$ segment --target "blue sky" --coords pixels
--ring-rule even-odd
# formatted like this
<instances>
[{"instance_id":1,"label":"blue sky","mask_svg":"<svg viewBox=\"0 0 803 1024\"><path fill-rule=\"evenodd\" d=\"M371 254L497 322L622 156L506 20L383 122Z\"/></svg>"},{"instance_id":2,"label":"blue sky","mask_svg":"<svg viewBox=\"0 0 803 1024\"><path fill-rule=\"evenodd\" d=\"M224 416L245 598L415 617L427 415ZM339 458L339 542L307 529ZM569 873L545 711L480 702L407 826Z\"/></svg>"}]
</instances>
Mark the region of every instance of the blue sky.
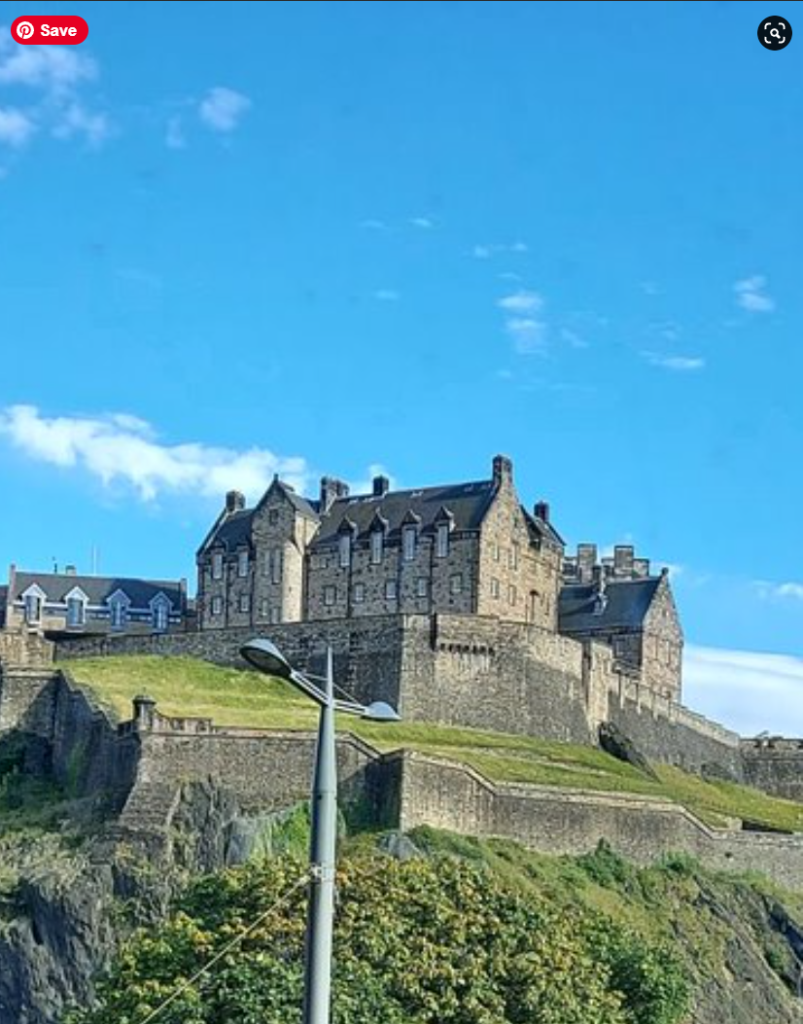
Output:
<instances>
[{"instance_id":1,"label":"blue sky","mask_svg":"<svg viewBox=\"0 0 803 1024\"><path fill-rule=\"evenodd\" d=\"M743 729L803 730L803 562L800 557L801 345L801 37L780 53L767 52L755 39L760 18L780 11L803 34L803 3L663 3L394 2L128 3L119 1L4 7L0 43L0 478L0 563L43 568L72 561L86 571L97 546L102 572L194 577L193 552L230 485L256 496L275 470L313 493L324 471L360 484L380 465L402 486L486 477L495 452L511 454L523 501L546 499L567 542L635 543L640 553L671 565L690 648L688 702ZM90 25L82 47L19 47L5 26L23 14L82 14Z\"/></svg>"}]
</instances>

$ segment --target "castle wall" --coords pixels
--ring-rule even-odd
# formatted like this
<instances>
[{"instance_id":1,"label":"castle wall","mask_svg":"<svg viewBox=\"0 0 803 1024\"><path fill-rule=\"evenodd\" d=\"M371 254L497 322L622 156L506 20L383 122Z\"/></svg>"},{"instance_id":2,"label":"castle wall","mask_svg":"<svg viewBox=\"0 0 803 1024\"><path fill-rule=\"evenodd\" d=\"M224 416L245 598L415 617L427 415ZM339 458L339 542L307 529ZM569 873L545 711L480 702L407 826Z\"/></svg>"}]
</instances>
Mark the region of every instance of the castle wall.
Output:
<instances>
[{"instance_id":1,"label":"castle wall","mask_svg":"<svg viewBox=\"0 0 803 1024\"><path fill-rule=\"evenodd\" d=\"M803 740L785 739L770 739L766 740L742 740L741 750L746 781L753 786L776 796L803 802Z\"/></svg>"},{"instance_id":2,"label":"castle wall","mask_svg":"<svg viewBox=\"0 0 803 1024\"><path fill-rule=\"evenodd\" d=\"M535 850L552 855L577 855L592 852L603 839L619 853L637 863L649 864L669 854L686 853L698 858L704 865L717 870L761 872L787 888L799 891L803 880L803 836L790 837L757 833L711 830L687 810L669 802L628 795L608 794L509 784L493 784L467 767L408 753L396 756L401 762L400 827L406 831L422 824L473 836L511 838Z\"/></svg>"}]
</instances>

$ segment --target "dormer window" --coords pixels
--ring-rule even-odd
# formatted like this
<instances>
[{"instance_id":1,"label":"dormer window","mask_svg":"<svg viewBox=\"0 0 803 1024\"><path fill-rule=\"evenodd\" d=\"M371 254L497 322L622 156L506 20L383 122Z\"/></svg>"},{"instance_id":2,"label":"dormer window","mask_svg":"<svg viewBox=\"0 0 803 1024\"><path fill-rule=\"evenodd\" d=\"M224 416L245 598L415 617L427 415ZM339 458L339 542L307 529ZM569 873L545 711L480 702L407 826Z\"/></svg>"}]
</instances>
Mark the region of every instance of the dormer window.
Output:
<instances>
[{"instance_id":1,"label":"dormer window","mask_svg":"<svg viewBox=\"0 0 803 1024\"><path fill-rule=\"evenodd\" d=\"M249 554L247 550L243 550L238 553L238 575L241 579L247 577L249 573Z\"/></svg>"},{"instance_id":2,"label":"dormer window","mask_svg":"<svg viewBox=\"0 0 803 1024\"><path fill-rule=\"evenodd\" d=\"M442 523L437 526L436 545L436 555L439 559L448 557L449 551L449 536L450 532L448 523Z\"/></svg>"},{"instance_id":3,"label":"dormer window","mask_svg":"<svg viewBox=\"0 0 803 1024\"><path fill-rule=\"evenodd\" d=\"M371 564L376 565L381 564L383 560L384 544L384 531L377 529L371 533Z\"/></svg>"},{"instance_id":4,"label":"dormer window","mask_svg":"<svg viewBox=\"0 0 803 1024\"><path fill-rule=\"evenodd\" d=\"M169 613L167 605L163 603L159 603L153 608L152 615L152 619L153 627L156 632L166 632L168 628L169 618Z\"/></svg>"},{"instance_id":5,"label":"dormer window","mask_svg":"<svg viewBox=\"0 0 803 1024\"><path fill-rule=\"evenodd\" d=\"M28 624L40 624L42 616L42 599L38 594L34 593L25 596L25 619Z\"/></svg>"},{"instance_id":6,"label":"dormer window","mask_svg":"<svg viewBox=\"0 0 803 1024\"><path fill-rule=\"evenodd\" d=\"M403 555L404 561L409 562L414 561L416 556L417 538L417 530L415 526L405 526L403 532Z\"/></svg>"},{"instance_id":7,"label":"dormer window","mask_svg":"<svg viewBox=\"0 0 803 1024\"><path fill-rule=\"evenodd\" d=\"M121 601L116 601L111 606L111 627L115 630L121 630L125 628L126 622L126 614L127 610L125 604Z\"/></svg>"},{"instance_id":8,"label":"dormer window","mask_svg":"<svg viewBox=\"0 0 803 1024\"><path fill-rule=\"evenodd\" d=\"M70 628L79 628L85 625L86 619L86 602L82 597L75 595L67 598L67 626Z\"/></svg>"},{"instance_id":9,"label":"dormer window","mask_svg":"<svg viewBox=\"0 0 803 1024\"><path fill-rule=\"evenodd\" d=\"M223 576L224 561L222 552L217 551L212 555L212 576L214 580L221 580Z\"/></svg>"},{"instance_id":10,"label":"dormer window","mask_svg":"<svg viewBox=\"0 0 803 1024\"><path fill-rule=\"evenodd\" d=\"M339 543L339 564L342 569L346 569L350 567L351 561L352 539L350 534L345 533L340 536Z\"/></svg>"}]
</instances>

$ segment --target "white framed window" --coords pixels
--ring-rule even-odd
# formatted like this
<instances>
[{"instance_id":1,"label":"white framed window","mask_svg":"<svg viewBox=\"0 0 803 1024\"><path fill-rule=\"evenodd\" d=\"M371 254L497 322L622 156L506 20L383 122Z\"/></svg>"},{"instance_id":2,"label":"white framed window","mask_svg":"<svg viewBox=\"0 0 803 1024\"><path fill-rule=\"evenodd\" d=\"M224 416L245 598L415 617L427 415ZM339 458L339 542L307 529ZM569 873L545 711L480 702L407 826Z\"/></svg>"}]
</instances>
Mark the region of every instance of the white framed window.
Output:
<instances>
[{"instance_id":1,"label":"white framed window","mask_svg":"<svg viewBox=\"0 0 803 1024\"><path fill-rule=\"evenodd\" d=\"M125 629L127 622L127 606L123 601L117 600L112 603L110 607L110 622L112 630L121 630Z\"/></svg>"},{"instance_id":2,"label":"white framed window","mask_svg":"<svg viewBox=\"0 0 803 1024\"><path fill-rule=\"evenodd\" d=\"M222 552L215 552L212 557L212 573L213 579L218 580L223 579L224 561Z\"/></svg>"},{"instance_id":3,"label":"white framed window","mask_svg":"<svg viewBox=\"0 0 803 1024\"><path fill-rule=\"evenodd\" d=\"M496 600L500 599L501 591L500 581L496 578L491 578L491 595L492 599Z\"/></svg>"},{"instance_id":4,"label":"white framed window","mask_svg":"<svg viewBox=\"0 0 803 1024\"><path fill-rule=\"evenodd\" d=\"M396 601L398 597L398 590L397 581L393 580L388 580L385 585L385 597L387 601Z\"/></svg>"},{"instance_id":5,"label":"white framed window","mask_svg":"<svg viewBox=\"0 0 803 1024\"><path fill-rule=\"evenodd\" d=\"M361 604L365 602L365 597L366 593L365 589L365 585L361 583L357 583L354 587L353 598L355 604Z\"/></svg>"},{"instance_id":6,"label":"white framed window","mask_svg":"<svg viewBox=\"0 0 803 1024\"><path fill-rule=\"evenodd\" d=\"M345 569L349 568L351 563L351 557L352 541L351 536L347 534L342 534L339 540L339 560L340 568Z\"/></svg>"},{"instance_id":7,"label":"white framed window","mask_svg":"<svg viewBox=\"0 0 803 1024\"><path fill-rule=\"evenodd\" d=\"M409 562L415 560L416 554L417 531L415 526L405 526L403 532L403 556L405 561Z\"/></svg>"},{"instance_id":8,"label":"white framed window","mask_svg":"<svg viewBox=\"0 0 803 1024\"><path fill-rule=\"evenodd\" d=\"M223 600L221 596L217 596L212 599L211 610L213 616L221 616L223 612Z\"/></svg>"},{"instance_id":9,"label":"white framed window","mask_svg":"<svg viewBox=\"0 0 803 1024\"><path fill-rule=\"evenodd\" d=\"M42 598L37 594L28 594L25 598L25 619L28 624L40 624L42 617Z\"/></svg>"},{"instance_id":10,"label":"white framed window","mask_svg":"<svg viewBox=\"0 0 803 1024\"><path fill-rule=\"evenodd\" d=\"M78 628L84 626L86 621L86 602L80 597L72 596L67 599L67 624L69 628Z\"/></svg>"},{"instance_id":11,"label":"white framed window","mask_svg":"<svg viewBox=\"0 0 803 1024\"><path fill-rule=\"evenodd\" d=\"M462 574L454 574L450 580L450 590L453 595L460 595L463 591L463 578Z\"/></svg>"},{"instance_id":12,"label":"white framed window","mask_svg":"<svg viewBox=\"0 0 803 1024\"><path fill-rule=\"evenodd\" d=\"M382 530L374 530L371 535L371 564L377 565L382 564L384 548L384 534Z\"/></svg>"},{"instance_id":13,"label":"white framed window","mask_svg":"<svg viewBox=\"0 0 803 1024\"><path fill-rule=\"evenodd\" d=\"M450 532L448 523L438 524L436 539L436 557L440 558L444 558L448 557L449 551L449 536Z\"/></svg>"},{"instance_id":14,"label":"white framed window","mask_svg":"<svg viewBox=\"0 0 803 1024\"><path fill-rule=\"evenodd\" d=\"M416 589L417 597L421 598L425 598L429 596L429 580L425 577L419 577L417 581Z\"/></svg>"},{"instance_id":15,"label":"white framed window","mask_svg":"<svg viewBox=\"0 0 803 1024\"><path fill-rule=\"evenodd\" d=\"M250 613L251 607L251 599L249 594L241 594L239 600L239 609L240 613L245 614Z\"/></svg>"},{"instance_id":16,"label":"white framed window","mask_svg":"<svg viewBox=\"0 0 803 1024\"><path fill-rule=\"evenodd\" d=\"M331 607L336 604L337 596L336 586L326 586L324 590L324 603L326 607Z\"/></svg>"},{"instance_id":17,"label":"white framed window","mask_svg":"<svg viewBox=\"0 0 803 1024\"><path fill-rule=\"evenodd\" d=\"M249 573L249 554L247 550L238 552L238 575L241 579L247 577Z\"/></svg>"},{"instance_id":18,"label":"white framed window","mask_svg":"<svg viewBox=\"0 0 803 1024\"><path fill-rule=\"evenodd\" d=\"M167 632L169 624L169 610L168 605L164 602L159 602L153 606L152 613L152 624L155 631L160 632Z\"/></svg>"}]
</instances>

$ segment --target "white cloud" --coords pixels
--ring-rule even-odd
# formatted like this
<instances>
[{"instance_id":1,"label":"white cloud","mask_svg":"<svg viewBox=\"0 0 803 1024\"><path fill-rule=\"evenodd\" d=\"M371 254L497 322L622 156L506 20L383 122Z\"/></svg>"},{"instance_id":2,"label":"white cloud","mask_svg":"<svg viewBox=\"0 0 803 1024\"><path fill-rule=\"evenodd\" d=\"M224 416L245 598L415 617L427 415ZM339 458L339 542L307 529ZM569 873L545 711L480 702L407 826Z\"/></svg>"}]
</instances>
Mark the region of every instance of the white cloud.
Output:
<instances>
[{"instance_id":1,"label":"white cloud","mask_svg":"<svg viewBox=\"0 0 803 1024\"><path fill-rule=\"evenodd\" d=\"M590 347L589 343L575 332L567 328L563 328L560 333L561 339L572 348L579 350L586 349Z\"/></svg>"},{"instance_id":2,"label":"white cloud","mask_svg":"<svg viewBox=\"0 0 803 1024\"><path fill-rule=\"evenodd\" d=\"M165 142L168 148L175 150L184 149L187 145L182 120L180 116L173 116L168 121L166 129Z\"/></svg>"},{"instance_id":3,"label":"white cloud","mask_svg":"<svg viewBox=\"0 0 803 1024\"><path fill-rule=\"evenodd\" d=\"M391 289L381 289L374 292L374 297L377 301L394 303L400 301L402 295L397 290Z\"/></svg>"},{"instance_id":4,"label":"white cloud","mask_svg":"<svg viewBox=\"0 0 803 1024\"><path fill-rule=\"evenodd\" d=\"M151 501L162 495L189 494L217 498L230 489L240 489L254 498L262 494L276 473L301 492L308 485L310 474L306 461L300 457L281 457L268 450L255 448L241 451L192 443L171 446L158 443L153 428L143 420L124 414L95 418L67 417L45 418L35 406L19 405L0 411L0 437L4 437L19 451L33 460L66 469L82 469L101 481L105 487L120 485L132 488L143 501Z\"/></svg>"},{"instance_id":5,"label":"white cloud","mask_svg":"<svg viewBox=\"0 0 803 1024\"><path fill-rule=\"evenodd\" d=\"M491 247L483 245L475 245L472 250L472 255L477 259L485 260L491 258L493 251Z\"/></svg>"},{"instance_id":6,"label":"white cloud","mask_svg":"<svg viewBox=\"0 0 803 1024\"><path fill-rule=\"evenodd\" d=\"M754 736L766 730L778 735L803 736L803 659L794 656L727 650L691 646L686 649L684 661L685 704L747 736Z\"/></svg>"},{"instance_id":7,"label":"white cloud","mask_svg":"<svg viewBox=\"0 0 803 1024\"><path fill-rule=\"evenodd\" d=\"M530 250L526 243L519 241L511 244L479 244L474 246L471 251L471 255L477 259L486 260L498 255L509 254L521 255L526 253Z\"/></svg>"},{"instance_id":8,"label":"white cloud","mask_svg":"<svg viewBox=\"0 0 803 1024\"><path fill-rule=\"evenodd\" d=\"M788 582L779 584L765 581L756 581L753 585L759 597L763 600L799 600L803 601L803 584L795 582Z\"/></svg>"},{"instance_id":9,"label":"white cloud","mask_svg":"<svg viewBox=\"0 0 803 1024\"><path fill-rule=\"evenodd\" d=\"M697 372L706 368L706 359L696 356L667 356L652 352L644 352L643 356L652 366L676 372Z\"/></svg>"},{"instance_id":10,"label":"white cloud","mask_svg":"<svg viewBox=\"0 0 803 1024\"><path fill-rule=\"evenodd\" d=\"M199 114L203 122L212 129L219 132L232 132L237 128L241 119L252 106L252 102L247 96L225 87L215 87L210 90L199 106Z\"/></svg>"},{"instance_id":11,"label":"white cloud","mask_svg":"<svg viewBox=\"0 0 803 1024\"><path fill-rule=\"evenodd\" d=\"M384 231L388 230L388 226L386 222L378 219L368 219L361 222L360 227L366 230L379 231Z\"/></svg>"},{"instance_id":12,"label":"white cloud","mask_svg":"<svg viewBox=\"0 0 803 1024\"><path fill-rule=\"evenodd\" d=\"M525 290L521 290L499 300L498 305L503 311L515 314L531 314L540 311L544 305L544 300L540 295L534 292Z\"/></svg>"},{"instance_id":13,"label":"white cloud","mask_svg":"<svg viewBox=\"0 0 803 1024\"><path fill-rule=\"evenodd\" d=\"M429 217L416 217L411 220L411 225L422 230L432 230L435 226L434 222Z\"/></svg>"},{"instance_id":14,"label":"white cloud","mask_svg":"<svg viewBox=\"0 0 803 1024\"><path fill-rule=\"evenodd\" d=\"M368 475L366 479L348 483L351 495L368 495L373 493L373 482L376 477L384 477L388 479L389 483L389 489L394 490L398 489L398 482L394 476L382 464L373 464L368 467Z\"/></svg>"},{"instance_id":15,"label":"white cloud","mask_svg":"<svg viewBox=\"0 0 803 1024\"><path fill-rule=\"evenodd\" d=\"M0 108L0 142L16 148L21 148L29 141L35 131L35 125L32 119L24 112L15 108Z\"/></svg>"},{"instance_id":16,"label":"white cloud","mask_svg":"<svg viewBox=\"0 0 803 1024\"><path fill-rule=\"evenodd\" d=\"M73 102L60 112L57 121L53 128L53 136L59 139L67 140L80 135L92 146L98 146L111 135L111 127L108 117L102 113L93 113L88 110L79 102Z\"/></svg>"},{"instance_id":17,"label":"white cloud","mask_svg":"<svg viewBox=\"0 0 803 1024\"><path fill-rule=\"evenodd\" d=\"M0 26L0 85L20 86L43 91L52 96L61 96L72 93L81 83L96 79L98 72L96 63L82 51L71 47L35 46L20 46L12 41L8 26Z\"/></svg>"},{"instance_id":18,"label":"white cloud","mask_svg":"<svg viewBox=\"0 0 803 1024\"><path fill-rule=\"evenodd\" d=\"M515 353L522 355L544 354L546 350L548 329L545 323L532 317L509 317L505 325L506 330L513 340Z\"/></svg>"},{"instance_id":19,"label":"white cloud","mask_svg":"<svg viewBox=\"0 0 803 1024\"><path fill-rule=\"evenodd\" d=\"M737 298L737 304L746 311L758 313L775 311L776 306L775 301L766 293L767 279L763 276L757 275L750 278L736 282L734 288Z\"/></svg>"}]
</instances>

